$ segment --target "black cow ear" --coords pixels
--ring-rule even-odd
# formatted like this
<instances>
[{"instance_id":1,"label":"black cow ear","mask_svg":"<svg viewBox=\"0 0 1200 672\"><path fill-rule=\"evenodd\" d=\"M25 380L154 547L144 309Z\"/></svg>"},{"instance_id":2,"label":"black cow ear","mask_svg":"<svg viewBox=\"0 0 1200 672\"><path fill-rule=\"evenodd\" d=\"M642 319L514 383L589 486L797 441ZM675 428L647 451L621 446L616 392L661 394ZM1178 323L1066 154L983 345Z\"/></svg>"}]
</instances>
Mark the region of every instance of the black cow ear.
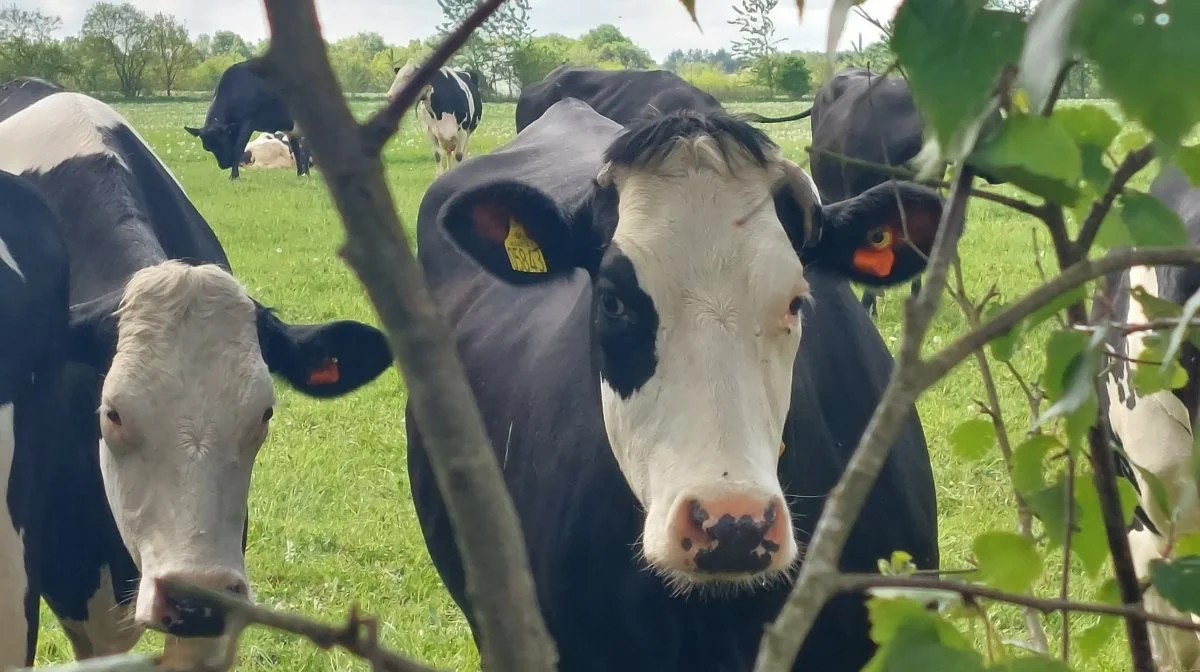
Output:
<instances>
[{"instance_id":1,"label":"black cow ear","mask_svg":"<svg viewBox=\"0 0 1200 672\"><path fill-rule=\"evenodd\" d=\"M115 354L118 332L118 319L116 312L123 294L123 288L81 304L77 304L70 307L67 348L67 360L90 366L103 373L108 370Z\"/></svg>"},{"instance_id":2,"label":"black cow ear","mask_svg":"<svg viewBox=\"0 0 1200 672\"><path fill-rule=\"evenodd\" d=\"M815 224L816 241L808 240L806 253L801 258L808 263L816 263L852 280L866 285L883 286L894 285L911 280L924 270L941 222L944 201L935 191L918 185L902 182L888 182L874 187L856 197L816 208Z\"/></svg>"},{"instance_id":3,"label":"black cow ear","mask_svg":"<svg viewBox=\"0 0 1200 672\"><path fill-rule=\"evenodd\" d=\"M184 128L186 131L195 137L202 137L203 131L199 129L185 125Z\"/></svg>"},{"instance_id":4,"label":"black cow ear","mask_svg":"<svg viewBox=\"0 0 1200 672\"><path fill-rule=\"evenodd\" d=\"M323 398L342 396L371 382L392 364L393 358L385 336L380 330L359 322L347 320L311 325L292 325L284 322L270 310L256 303L260 349L270 371L282 377L295 389L308 396Z\"/></svg>"},{"instance_id":5,"label":"black cow ear","mask_svg":"<svg viewBox=\"0 0 1200 672\"><path fill-rule=\"evenodd\" d=\"M531 284L545 282L568 274L581 265L568 220L549 197L531 186L518 183L505 182L491 184L462 193L451 200L443 208L441 222L447 234L463 251L490 273L512 284Z\"/></svg>"}]
</instances>

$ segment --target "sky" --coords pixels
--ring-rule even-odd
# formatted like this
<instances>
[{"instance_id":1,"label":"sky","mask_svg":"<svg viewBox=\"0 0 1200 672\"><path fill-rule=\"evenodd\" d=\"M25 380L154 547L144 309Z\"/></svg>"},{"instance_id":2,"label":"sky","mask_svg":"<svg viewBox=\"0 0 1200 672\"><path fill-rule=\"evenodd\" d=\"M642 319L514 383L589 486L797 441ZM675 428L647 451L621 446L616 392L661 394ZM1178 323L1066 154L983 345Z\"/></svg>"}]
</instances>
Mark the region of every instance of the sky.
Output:
<instances>
[{"instance_id":1,"label":"sky","mask_svg":"<svg viewBox=\"0 0 1200 672\"><path fill-rule=\"evenodd\" d=\"M736 0L696 0L699 28L691 22L679 0L531 0L531 27L539 34L556 32L575 37L602 23L612 23L660 62L674 49L716 49L727 46L737 38L737 29L727 23ZM433 34L443 19L436 0L315 0L327 41L366 31L379 32L389 43L400 44ZM260 0L131 0L133 4L148 13L167 12L184 21L192 35L230 29L253 41L266 37L268 29ZM806 0L802 22L793 0L782 0L772 15L783 50L823 50L832 0ZM91 0L15 0L19 6L39 9L63 19L62 35L77 34ZM848 48L860 38L864 45L876 40L880 32L852 12L838 48ZM901 0L868 0L861 6L870 15L882 21L890 20Z\"/></svg>"}]
</instances>

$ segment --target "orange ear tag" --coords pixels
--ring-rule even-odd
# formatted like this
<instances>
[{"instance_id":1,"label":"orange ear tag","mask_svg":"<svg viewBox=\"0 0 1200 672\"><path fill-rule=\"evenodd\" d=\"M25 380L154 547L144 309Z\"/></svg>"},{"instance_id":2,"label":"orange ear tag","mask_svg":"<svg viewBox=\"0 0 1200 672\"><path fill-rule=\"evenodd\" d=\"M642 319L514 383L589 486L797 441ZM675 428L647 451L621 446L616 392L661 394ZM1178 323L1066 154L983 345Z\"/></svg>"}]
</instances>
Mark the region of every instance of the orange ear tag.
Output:
<instances>
[{"instance_id":1,"label":"orange ear tag","mask_svg":"<svg viewBox=\"0 0 1200 672\"><path fill-rule=\"evenodd\" d=\"M858 271L882 278L887 277L891 272L895 262L895 255L891 248L880 250L861 248L854 252L853 259L853 265Z\"/></svg>"},{"instance_id":2,"label":"orange ear tag","mask_svg":"<svg viewBox=\"0 0 1200 672\"><path fill-rule=\"evenodd\" d=\"M336 359L330 359L319 367L310 371L308 376L307 383L311 385L324 385L337 383L340 379L340 372Z\"/></svg>"}]
</instances>

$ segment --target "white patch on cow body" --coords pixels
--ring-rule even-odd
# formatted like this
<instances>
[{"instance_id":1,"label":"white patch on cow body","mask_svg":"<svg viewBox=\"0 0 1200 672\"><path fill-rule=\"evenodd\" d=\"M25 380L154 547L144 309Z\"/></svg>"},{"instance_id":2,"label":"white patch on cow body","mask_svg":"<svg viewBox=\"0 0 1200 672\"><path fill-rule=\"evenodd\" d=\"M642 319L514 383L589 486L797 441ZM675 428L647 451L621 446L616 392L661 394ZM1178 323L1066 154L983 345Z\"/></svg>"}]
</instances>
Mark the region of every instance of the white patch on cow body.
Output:
<instances>
[{"instance_id":1,"label":"white patch on cow body","mask_svg":"<svg viewBox=\"0 0 1200 672\"><path fill-rule=\"evenodd\" d=\"M682 141L661 165L648 170L611 169L610 174L619 192L619 220L612 242L633 263L641 289L651 297L660 320L656 342L657 364L654 375L627 400L601 380L603 415L608 436L619 465L647 513L643 541L645 555L652 565L671 553L667 519L684 498L711 498L733 493L750 494L766 502L783 496L776 472L783 425L790 405L792 368L800 341L800 323L779 319L795 297L809 295L804 270L776 214L770 190L784 175L776 159L767 170L753 163L741 150L731 150L733 165L724 163L712 138ZM794 541L776 554L790 562L796 553Z\"/></svg>"},{"instance_id":2,"label":"white patch on cow body","mask_svg":"<svg viewBox=\"0 0 1200 672\"><path fill-rule=\"evenodd\" d=\"M466 105L467 112L464 123L468 123L474 118L476 109L475 102L468 84L457 71L445 69L442 71L453 81L457 84L463 95Z\"/></svg>"},{"instance_id":3,"label":"white patch on cow body","mask_svg":"<svg viewBox=\"0 0 1200 672\"><path fill-rule=\"evenodd\" d=\"M183 187L176 177L154 152L150 145L128 121L107 104L83 94L66 91L52 94L36 102L0 123L0 146L5 148L0 154L0 169L19 174L26 172L45 173L71 159L100 155L112 156L128 171L130 166L106 144L101 130L125 127L144 147L183 192Z\"/></svg>"},{"instance_id":4,"label":"white patch on cow body","mask_svg":"<svg viewBox=\"0 0 1200 672\"><path fill-rule=\"evenodd\" d=\"M1120 398L1117 384L1109 376L1106 380L1111 425L1131 461L1160 478L1178 517L1176 531L1180 534L1200 530L1200 501L1190 465L1193 442L1188 410L1176 395L1166 389L1144 396L1138 395L1132 410ZM1135 332L1127 336L1127 352L1126 377L1121 383L1126 395L1134 394L1132 381L1145 349L1146 332ZM1171 525L1172 512L1159 510L1145 480L1138 474L1142 506L1158 529L1165 530ZM1158 278L1153 268L1144 266L1129 269L1129 288L1141 286L1152 296L1159 296ZM1140 305L1131 295L1125 322L1143 323L1149 320Z\"/></svg>"},{"instance_id":5,"label":"white patch on cow body","mask_svg":"<svg viewBox=\"0 0 1200 672\"><path fill-rule=\"evenodd\" d=\"M0 240L0 262L2 262L17 274L23 281L25 277L20 267L15 259L12 255L10 249L2 237Z\"/></svg>"},{"instance_id":6,"label":"white patch on cow body","mask_svg":"<svg viewBox=\"0 0 1200 672\"><path fill-rule=\"evenodd\" d=\"M252 162L246 165L254 167L270 169L294 168L295 162L288 143L269 133L263 133L247 144L245 151L250 153Z\"/></svg>"},{"instance_id":7,"label":"white patch on cow body","mask_svg":"<svg viewBox=\"0 0 1200 672\"><path fill-rule=\"evenodd\" d=\"M121 605L115 600L111 569L105 564L99 570L99 584L97 590L88 600L86 606L87 620L59 619L77 659L82 659L122 654L133 648L144 630L133 622L131 605Z\"/></svg>"},{"instance_id":8,"label":"white patch on cow body","mask_svg":"<svg viewBox=\"0 0 1200 672\"><path fill-rule=\"evenodd\" d=\"M15 451L14 404L0 404L0 511L4 512L0 520L0 670L23 666L25 661L28 627L24 602L28 587L28 578L25 573L23 540L17 530L8 507L8 488Z\"/></svg>"}]
</instances>

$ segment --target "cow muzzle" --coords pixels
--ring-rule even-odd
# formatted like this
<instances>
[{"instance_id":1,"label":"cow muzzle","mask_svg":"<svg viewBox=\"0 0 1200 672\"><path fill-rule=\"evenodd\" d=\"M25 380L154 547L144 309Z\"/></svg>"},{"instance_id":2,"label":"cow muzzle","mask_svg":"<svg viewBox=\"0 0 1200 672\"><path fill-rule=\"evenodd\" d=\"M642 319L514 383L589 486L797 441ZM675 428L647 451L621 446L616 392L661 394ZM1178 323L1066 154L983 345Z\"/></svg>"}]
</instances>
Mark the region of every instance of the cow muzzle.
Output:
<instances>
[{"instance_id":1,"label":"cow muzzle","mask_svg":"<svg viewBox=\"0 0 1200 672\"><path fill-rule=\"evenodd\" d=\"M204 599L171 597L161 583L170 580L248 598L249 589L245 579L236 572L220 571L208 573L175 573L159 575L148 580L144 576L140 590L134 620L139 624L181 638L213 638L222 636L226 629L225 613Z\"/></svg>"},{"instance_id":2,"label":"cow muzzle","mask_svg":"<svg viewBox=\"0 0 1200 672\"><path fill-rule=\"evenodd\" d=\"M744 580L779 572L792 564L797 553L793 538L789 511L782 497L745 493L731 493L713 497L680 497L668 517L667 538L667 553L657 559L666 569L683 573L699 581Z\"/></svg>"}]
</instances>

